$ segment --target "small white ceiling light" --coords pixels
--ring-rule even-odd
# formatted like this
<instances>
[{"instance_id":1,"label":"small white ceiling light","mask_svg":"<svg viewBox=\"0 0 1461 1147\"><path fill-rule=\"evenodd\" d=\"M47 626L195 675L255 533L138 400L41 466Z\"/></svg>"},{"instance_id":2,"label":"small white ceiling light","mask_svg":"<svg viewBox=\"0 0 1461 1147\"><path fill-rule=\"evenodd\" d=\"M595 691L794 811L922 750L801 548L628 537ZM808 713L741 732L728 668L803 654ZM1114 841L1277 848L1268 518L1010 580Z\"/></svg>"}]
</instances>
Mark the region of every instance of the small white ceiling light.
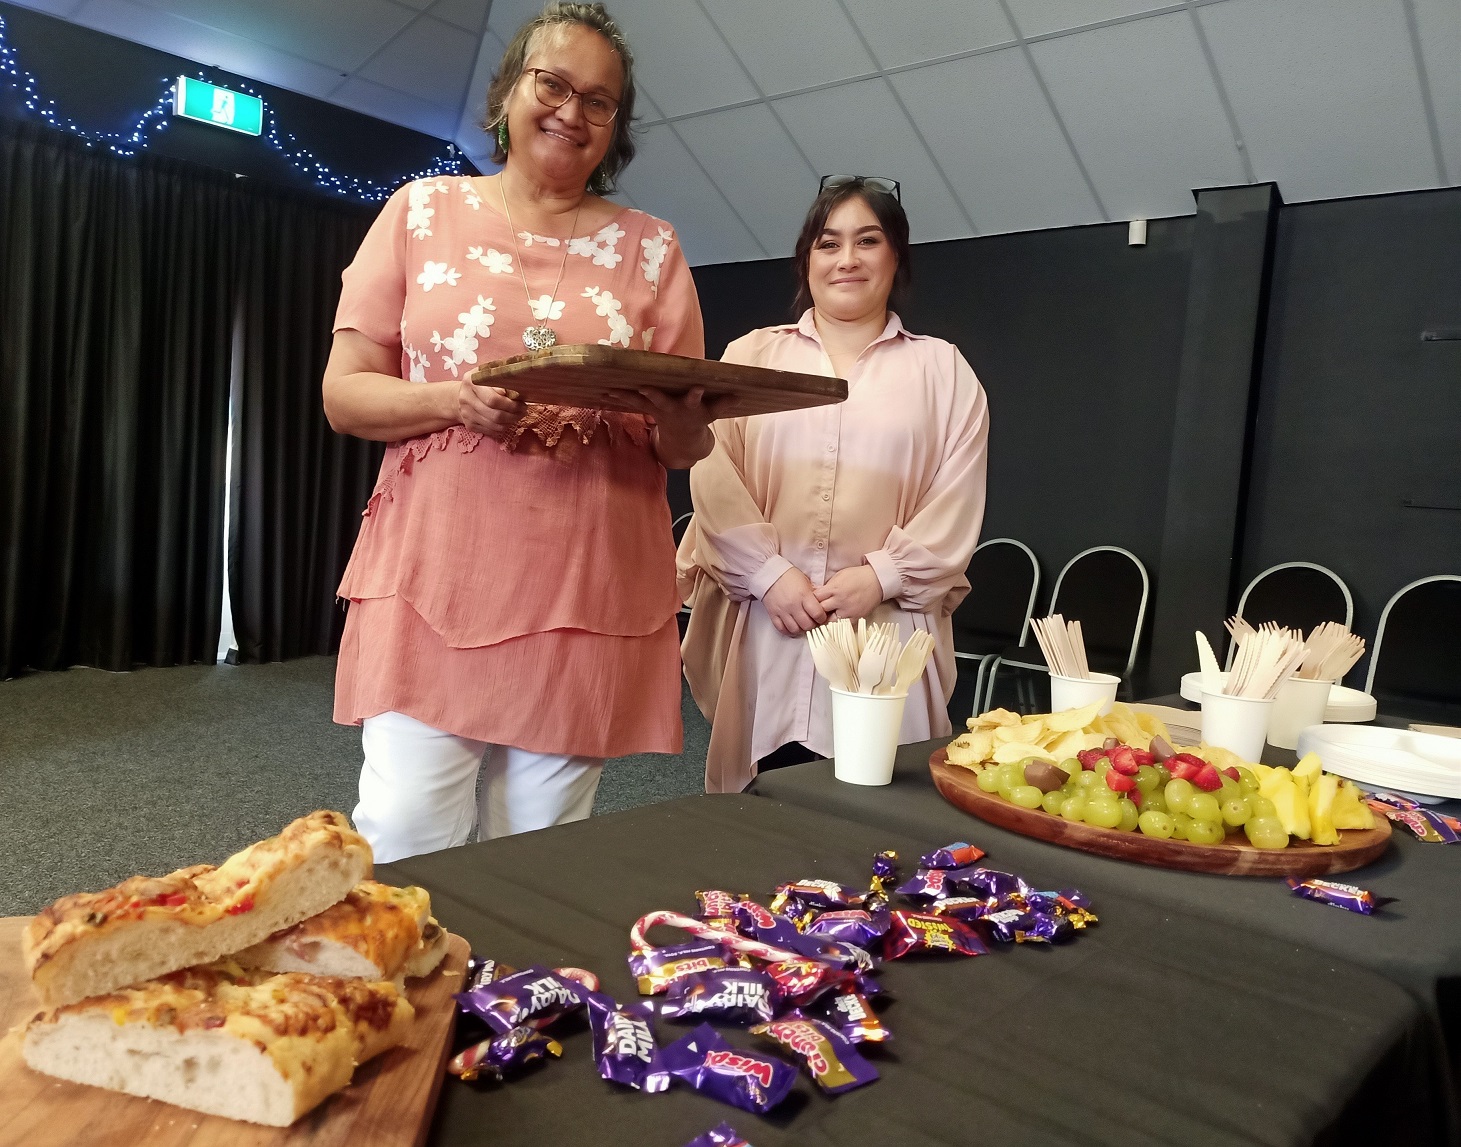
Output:
<instances>
[{"instance_id":1,"label":"small white ceiling light","mask_svg":"<svg viewBox=\"0 0 1461 1147\"><path fill-rule=\"evenodd\" d=\"M1147 220L1138 218L1129 221L1128 238L1128 245L1133 246L1145 246L1147 241Z\"/></svg>"}]
</instances>

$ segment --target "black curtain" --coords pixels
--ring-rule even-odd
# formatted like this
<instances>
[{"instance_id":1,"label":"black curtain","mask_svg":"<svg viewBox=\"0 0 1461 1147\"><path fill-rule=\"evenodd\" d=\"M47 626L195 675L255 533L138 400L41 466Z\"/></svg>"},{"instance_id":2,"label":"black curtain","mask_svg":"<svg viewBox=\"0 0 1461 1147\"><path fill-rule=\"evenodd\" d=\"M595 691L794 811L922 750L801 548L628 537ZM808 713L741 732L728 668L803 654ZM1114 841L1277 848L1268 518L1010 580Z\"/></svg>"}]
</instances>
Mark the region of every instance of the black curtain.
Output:
<instances>
[{"instance_id":1,"label":"black curtain","mask_svg":"<svg viewBox=\"0 0 1461 1147\"><path fill-rule=\"evenodd\" d=\"M234 470L229 578L239 661L265 662L336 651L345 615L333 598L381 462L382 445L335 435L324 418L320 388L343 271L379 209L283 194L252 196L248 205L249 242L240 311L234 438Z\"/></svg>"},{"instance_id":2,"label":"black curtain","mask_svg":"<svg viewBox=\"0 0 1461 1147\"><path fill-rule=\"evenodd\" d=\"M232 178L145 156L125 160L44 127L0 120L0 551L0 675L85 664L112 670L213 659L219 621L224 457L229 379L229 329L235 294L239 195Z\"/></svg>"}]
</instances>

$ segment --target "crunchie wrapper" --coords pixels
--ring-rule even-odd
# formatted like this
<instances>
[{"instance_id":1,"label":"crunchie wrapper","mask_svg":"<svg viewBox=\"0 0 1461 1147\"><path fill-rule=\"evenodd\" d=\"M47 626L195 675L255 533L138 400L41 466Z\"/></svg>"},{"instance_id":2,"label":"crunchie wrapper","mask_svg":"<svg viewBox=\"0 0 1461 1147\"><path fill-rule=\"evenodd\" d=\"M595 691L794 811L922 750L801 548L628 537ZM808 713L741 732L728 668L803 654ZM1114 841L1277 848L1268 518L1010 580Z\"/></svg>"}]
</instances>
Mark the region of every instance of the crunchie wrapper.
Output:
<instances>
[{"instance_id":1,"label":"crunchie wrapper","mask_svg":"<svg viewBox=\"0 0 1461 1147\"><path fill-rule=\"evenodd\" d=\"M1370 892L1352 885L1318 879L1301 880L1296 878L1287 878L1286 882L1295 895L1364 915L1372 915L1379 907L1392 902L1394 898L1376 897Z\"/></svg>"},{"instance_id":2,"label":"crunchie wrapper","mask_svg":"<svg viewBox=\"0 0 1461 1147\"><path fill-rule=\"evenodd\" d=\"M657 1047L649 1020L654 1006L648 1001L638 1001L625 1005L618 1004L612 997L599 993L589 994L587 1002L593 1047L594 1062L602 1078L637 1089L641 1088L652 1063Z\"/></svg>"},{"instance_id":3,"label":"crunchie wrapper","mask_svg":"<svg viewBox=\"0 0 1461 1147\"><path fill-rule=\"evenodd\" d=\"M876 1081L879 1073L856 1049L851 1041L825 1023L794 1011L788 1018L752 1028L752 1034L765 1038L798 1057L819 1087L828 1094L837 1094Z\"/></svg>"},{"instance_id":4,"label":"crunchie wrapper","mask_svg":"<svg viewBox=\"0 0 1461 1147\"><path fill-rule=\"evenodd\" d=\"M708 1024L702 1024L680 1039L659 1050L644 1083L644 1090L653 1093L667 1090L672 1080L677 1079L716 1099L754 1113L761 1114L771 1110L785 1098L795 1083L796 1069L784 1061L762 1053L734 1048Z\"/></svg>"},{"instance_id":5,"label":"crunchie wrapper","mask_svg":"<svg viewBox=\"0 0 1461 1147\"><path fill-rule=\"evenodd\" d=\"M522 1025L549 1022L582 1006L587 992L583 987L541 966L532 967L473 988L454 997L463 1011L481 1018L493 1029L504 1034Z\"/></svg>"}]
</instances>

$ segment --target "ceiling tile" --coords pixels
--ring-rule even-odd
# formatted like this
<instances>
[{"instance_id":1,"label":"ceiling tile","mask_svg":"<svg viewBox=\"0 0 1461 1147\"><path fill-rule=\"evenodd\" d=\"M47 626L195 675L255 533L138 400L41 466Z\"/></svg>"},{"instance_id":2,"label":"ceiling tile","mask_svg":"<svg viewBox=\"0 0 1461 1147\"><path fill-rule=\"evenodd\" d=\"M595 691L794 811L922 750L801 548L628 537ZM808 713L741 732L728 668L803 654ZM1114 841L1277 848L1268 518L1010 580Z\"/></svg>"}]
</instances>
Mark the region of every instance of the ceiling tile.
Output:
<instances>
[{"instance_id":1,"label":"ceiling tile","mask_svg":"<svg viewBox=\"0 0 1461 1147\"><path fill-rule=\"evenodd\" d=\"M1231 0L1198 10L1258 178L1277 181L1286 201L1350 196L1436 185L1435 164L1403 11L1399 0L1292 0L1282 5L1260 0Z\"/></svg>"},{"instance_id":2,"label":"ceiling tile","mask_svg":"<svg viewBox=\"0 0 1461 1147\"><path fill-rule=\"evenodd\" d=\"M126 0L87 0L71 19L77 24L246 77L317 98L328 99L342 81L338 71L265 46L252 39L242 38Z\"/></svg>"},{"instance_id":3,"label":"ceiling tile","mask_svg":"<svg viewBox=\"0 0 1461 1147\"><path fill-rule=\"evenodd\" d=\"M898 74L891 78L982 234L1100 222L1102 217L1022 51L1006 49Z\"/></svg>"},{"instance_id":4,"label":"ceiling tile","mask_svg":"<svg viewBox=\"0 0 1461 1147\"><path fill-rule=\"evenodd\" d=\"M351 0L348 19L342 19L338 7L329 0L147 0L148 6L330 66L341 72L350 72L361 65L414 18L412 10L386 0Z\"/></svg>"},{"instance_id":5,"label":"ceiling tile","mask_svg":"<svg viewBox=\"0 0 1461 1147\"><path fill-rule=\"evenodd\" d=\"M1188 13L1180 12L1031 44L1031 53L1109 214L1115 219L1185 215L1195 211L1192 188L1244 182L1240 157Z\"/></svg>"},{"instance_id":6,"label":"ceiling tile","mask_svg":"<svg viewBox=\"0 0 1461 1147\"><path fill-rule=\"evenodd\" d=\"M921 0L914 4L894 4L884 0L844 0L846 8L867 39L882 67L895 68L921 61L972 50L1012 40L1015 33L997 0Z\"/></svg>"},{"instance_id":7,"label":"ceiling tile","mask_svg":"<svg viewBox=\"0 0 1461 1147\"><path fill-rule=\"evenodd\" d=\"M489 30L482 35L474 67L465 94L458 128L453 138L455 143L474 158L492 152L492 142L480 126L486 115L486 92L492 76L505 50L500 40Z\"/></svg>"},{"instance_id":8,"label":"ceiling tile","mask_svg":"<svg viewBox=\"0 0 1461 1147\"><path fill-rule=\"evenodd\" d=\"M424 15L418 17L355 74L360 77L440 106L458 110L463 105L480 43L451 24Z\"/></svg>"},{"instance_id":9,"label":"ceiling tile","mask_svg":"<svg viewBox=\"0 0 1461 1147\"><path fill-rule=\"evenodd\" d=\"M428 8L430 14L475 34L480 33L486 24L486 16L492 0L435 0Z\"/></svg>"},{"instance_id":10,"label":"ceiling tile","mask_svg":"<svg viewBox=\"0 0 1461 1147\"><path fill-rule=\"evenodd\" d=\"M876 72L876 64L864 48L838 0L797 0L796 25L785 34L767 34L785 22L786 0L703 0L705 7L763 92L771 95Z\"/></svg>"},{"instance_id":11,"label":"ceiling tile","mask_svg":"<svg viewBox=\"0 0 1461 1147\"><path fill-rule=\"evenodd\" d=\"M401 4L409 7L417 11L424 11L431 6L433 0L394 0L395 3Z\"/></svg>"},{"instance_id":12,"label":"ceiling tile","mask_svg":"<svg viewBox=\"0 0 1461 1147\"><path fill-rule=\"evenodd\" d=\"M678 133L773 258L792 254L801 221L817 191L818 179L770 110L763 103L747 107L695 117L677 123Z\"/></svg>"},{"instance_id":13,"label":"ceiling tile","mask_svg":"<svg viewBox=\"0 0 1461 1147\"><path fill-rule=\"evenodd\" d=\"M1461 6L1454 0L1413 0L1417 18L1419 37L1434 109L1436 114L1449 181L1454 185L1461 184Z\"/></svg>"},{"instance_id":14,"label":"ceiling tile","mask_svg":"<svg viewBox=\"0 0 1461 1147\"><path fill-rule=\"evenodd\" d=\"M68 19L81 7L84 0L9 0L19 7L42 12L55 16Z\"/></svg>"},{"instance_id":15,"label":"ceiling tile","mask_svg":"<svg viewBox=\"0 0 1461 1147\"><path fill-rule=\"evenodd\" d=\"M540 12L543 6L541 0L491 0L489 11L488 26L504 44L509 43L521 25Z\"/></svg>"},{"instance_id":16,"label":"ceiling tile","mask_svg":"<svg viewBox=\"0 0 1461 1147\"><path fill-rule=\"evenodd\" d=\"M453 137L458 125L458 115L455 109L444 108L357 77L351 77L342 83L330 100L335 104L445 140Z\"/></svg>"},{"instance_id":17,"label":"ceiling tile","mask_svg":"<svg viewBox=\"0 0 1461 1147\"><path fill-rule=\"evenodd\" d=\"M920 242L967 236L971 231L924 147L918 140L884 79L874 79L777 100L775 106L801 147L822 175L842 173L885 176L902 181L902 200L908 212L913 242Z\"/></svg>"},{"instance_id":18,"label":"ceiling tile","mask_svg":"<svg viewBox=\"0 0 1461 1147\"><path fill-rule=\"evenodd\" d=\"M640 138L638 155L620 179L640 209L670 222L679 235L687 258L694 265L762 259L765 254L688 152L666 124L648 128Z\"/></svg>"},{"instance_id":19,"label":"ceiling tile","mask_svg":"<svg viewBox=\"0 0 1461 1147\"><path fill-rule=\"evenodd\" d=\"M1026 38L1171 6L1181 0L1009 0L1010 8L1021 32Z\"/></svg>"}]
</instances>

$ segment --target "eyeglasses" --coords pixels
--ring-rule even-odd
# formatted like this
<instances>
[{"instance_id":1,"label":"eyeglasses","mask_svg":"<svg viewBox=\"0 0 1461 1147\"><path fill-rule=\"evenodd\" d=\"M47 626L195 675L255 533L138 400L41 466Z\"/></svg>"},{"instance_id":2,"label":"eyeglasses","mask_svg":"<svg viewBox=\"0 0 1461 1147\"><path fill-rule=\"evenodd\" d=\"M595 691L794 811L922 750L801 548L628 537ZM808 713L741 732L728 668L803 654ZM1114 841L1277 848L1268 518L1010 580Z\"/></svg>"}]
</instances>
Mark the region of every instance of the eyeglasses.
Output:
<instances>
[{"instance_id":1,"label":"eyeglasses","mask_svg":"<svg viewBox=\"0 0 1461 1147\"><path fill-rule=\"evenodd\" d=\"M854 175L830 175L822 177L819 186L819 191L853 185L862 188L869 188L892 195L901 202L901 185L899 181L882 177Z\"/></svg>"},{"instance_id":2,"label":"eyeglasses","mask_svg":"<svg viewBox=\"0 0 1461 1147\"><path fill-rule=\"evenodd\" d=\"M596 126L606 126L613 122L619 110L619 101L598 93L588 93L577 90L564 78L548 70L538 68L524 69L534 76L535 95L539 102L545 106L556 109L565 105L571 97L577 96L585 121Z\"/></svg>"}]
</instances>

